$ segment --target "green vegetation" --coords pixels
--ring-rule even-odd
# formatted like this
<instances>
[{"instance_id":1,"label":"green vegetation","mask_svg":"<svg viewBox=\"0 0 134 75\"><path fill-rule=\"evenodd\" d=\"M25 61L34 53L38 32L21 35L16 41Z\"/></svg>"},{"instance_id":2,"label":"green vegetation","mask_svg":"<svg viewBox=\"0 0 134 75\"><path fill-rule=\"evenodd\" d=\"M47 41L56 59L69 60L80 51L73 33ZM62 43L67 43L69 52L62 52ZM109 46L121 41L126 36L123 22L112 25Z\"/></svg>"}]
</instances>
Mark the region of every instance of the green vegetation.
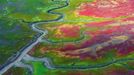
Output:
<instances>
[{"instance_id":1,"label":"green vegetation","mask_svg":"<svg viewBox=\"0 0 134 75\"><path fill-rule=\"evenodd\" d=\"M50 70L46 68L43 64L44 63L36 62L32 62L32 64L34 67L34 75L56 75L56 71L58 70Z\"/></svg>"},{"instance_id":2,"label":"green vegetation","mask_svg":"<svg viewBox=\"0 0 134 75\"><path fill-rule=\"evenodd\" d=\"M0 37L1 35L0 40L0 64L3 64L7 59L18 51L32 40L30 39L33 39L33 37L35 34L28 25L29 24L27 24L15 19L3 17L4 18L0 18Z\"/></svg>"},{"instance_id":3,"label":"green vegetation","mask_svg":"<svg viewBox=\"0 0 134 75\"><path fill-rule=\"evenodd\" d=\"M102 68L98 68L86 70L69 70L59 69L55 69L51 70L47 68L42 64L44 63L36 62L31 62L32 66L33 65L35 72L34 70L34 75L80 75L78 74L87 75L108 75L112 70L113 72L113 73L118 75L119 73L115 71L119 71L122 72L126 74L128 74L128 70L129 72L131 71L127 69L122 66L116 64L116 63L106 67Z\"/></svg>"},{"instance_id":4,"label":"green vegetation","mask_svg":"<svg viewBox=\"0 0 134 75\"><path fill-rule=\"evenodd\" d=\"M1 2L3 7L1 12L2 14L2 15L17 19L22 19L29 22L42 21L46 20L50 20L54 19L58 17L58 15L55 15L49 14L46 12L50 9L64 5L65 3L64 1L60 1L56 2L58 1L46 0L22 0L24 1L18 0L12 0L8 1L2 0Z\"/></svg>"}]
</instances>

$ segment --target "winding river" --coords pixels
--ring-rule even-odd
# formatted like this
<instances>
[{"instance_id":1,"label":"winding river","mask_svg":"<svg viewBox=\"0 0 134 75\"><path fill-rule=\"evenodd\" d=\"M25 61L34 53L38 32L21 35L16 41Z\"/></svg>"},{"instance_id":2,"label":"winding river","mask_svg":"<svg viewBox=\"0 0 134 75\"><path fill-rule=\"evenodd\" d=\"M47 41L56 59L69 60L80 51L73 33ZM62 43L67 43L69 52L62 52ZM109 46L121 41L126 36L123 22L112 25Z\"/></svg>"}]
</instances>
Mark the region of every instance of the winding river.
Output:
<instances>
[{"instance_id":1,"label":"winding river","mask_svg":"<svg viewBox=\"0 0 134 75\"><path fill-rule=\"evenodd\" d=\"M131 59L131 61L134 60L134 58L127 58L116 60L112 60L106 63L100 64L98 63L97 65L85 66L73 66L69 67L65 66L57 66L53 64L51 60L47 57L41 58L36 58L28 55L27 53L36 45L41 42L42 42L43 37L48 34L48 31L47 30L43 30L38 27L38 25L50 22L56 22L62 20L64 18L64 14L57 12L53 12L53 10L60 9L65 7L69 5L69 0L66 0L66 4L63 6L55 8L48 10L48 13L51 14L59 15L59 17L55 19L51 20L43 21L39 21L30 23L31 25L32 30L38 32L39 34L35 36L33 40L27 45L18 51L16 54L9 58L9 60L7 60L7 62L0 67L0 75L1 75L7 71L9 69L17 64L19 63L17 62L21 62L22 58L23 59L27 61L38 61L43 62L46 67L50 69L71 69L75 70L82 69L87 69L100 68L108 66L115 63L122 62L130 61ZM23 67L26 65L22 65ZM55 0L51 0L53 1Z\"/></svg>"}]
</instances>

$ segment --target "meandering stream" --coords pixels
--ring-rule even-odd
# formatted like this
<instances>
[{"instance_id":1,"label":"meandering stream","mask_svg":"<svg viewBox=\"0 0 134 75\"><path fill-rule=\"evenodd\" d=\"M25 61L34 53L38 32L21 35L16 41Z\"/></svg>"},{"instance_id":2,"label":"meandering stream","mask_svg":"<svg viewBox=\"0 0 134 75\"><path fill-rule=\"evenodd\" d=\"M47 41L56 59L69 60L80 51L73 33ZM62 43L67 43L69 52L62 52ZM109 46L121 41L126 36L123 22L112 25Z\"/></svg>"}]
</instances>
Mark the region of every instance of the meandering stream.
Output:
<instances>
[{"instance_id":1,"label":"meandering stream","mask_svg":"<svg viewBox=\"0 0 134 75\"><path fill-rule=\"evenodd\" d=\"M45 40L42 40L44 36L48 34L48 31L47 30L43 30L38 27L38 25L46 23L55 22L59 21L64 18L64 14L58 12L54 12L52 11L58 9L63 8L69 5L69 0L66 0L66 4L63 6L55 8L48 10L48 13L51 14L59 15L59 17L55 19L46 21L41 21L30 23L31 25L31 29L32 27L33 31L35 31L39 33L40 34L34 37L36 39L31 40L33 41L31 42L27 45L18 51L16 54L9 58L9 60L7 60L7 62L0 67L0 75L1 75L7 71L9 69L15 65L19 63L17 62L21 62L22 58L23 59L27 61L37 61L44 62L44 64L47 68L52 69L72 69L76 70L81 69L88 69L99 68L108 66L112 64L120 62L124 62L132 60L134 60L134 58L127 58L116 60L112 60L106 63L100 64L99 62L97 65L87 66L74 66L70 67L64 66L58 66L54 65L52 61L48 58L50 57L38 58L37 58L27 55L27 54L34 46L43 41ZM24 66L26 65L21 65Z\"/></svg>"}]
</instances>

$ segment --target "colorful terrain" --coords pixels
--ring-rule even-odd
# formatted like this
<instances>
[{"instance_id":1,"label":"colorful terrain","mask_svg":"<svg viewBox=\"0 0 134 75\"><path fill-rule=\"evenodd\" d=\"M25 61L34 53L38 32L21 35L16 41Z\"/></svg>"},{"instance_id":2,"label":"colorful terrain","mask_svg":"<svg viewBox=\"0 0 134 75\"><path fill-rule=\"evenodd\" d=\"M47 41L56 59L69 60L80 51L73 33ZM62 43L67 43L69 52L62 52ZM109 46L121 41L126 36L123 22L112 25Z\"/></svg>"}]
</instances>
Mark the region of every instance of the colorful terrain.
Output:
<instances>
[{"instance_id":1,"label":"colorful terrain","mask_svg":"<svg viewBox=\"0 0 134 75\"><path fill-rule=\"evenodd\" d=\"M21 75L134 75L134 33L134 0L13 0L9 1L1 0L0 3L0 32L0 65L1 63L0 70L0 74L7 75L17 75L21 72Z\"/></svg>"}]
</instances>

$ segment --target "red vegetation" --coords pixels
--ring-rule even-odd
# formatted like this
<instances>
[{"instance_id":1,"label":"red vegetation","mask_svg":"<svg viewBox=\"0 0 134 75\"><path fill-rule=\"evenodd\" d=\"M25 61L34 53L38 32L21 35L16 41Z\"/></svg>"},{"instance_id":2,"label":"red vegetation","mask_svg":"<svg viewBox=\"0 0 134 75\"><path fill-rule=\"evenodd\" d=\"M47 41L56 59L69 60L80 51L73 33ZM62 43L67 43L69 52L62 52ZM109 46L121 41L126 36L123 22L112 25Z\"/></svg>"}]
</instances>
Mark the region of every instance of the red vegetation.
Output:
<instances>
[{"instance_id":1,"label":"red vegetation","mask_svg":"<svg viewBox=\"0 0 134 75\"><path fill-rule=\"evenodd\" d=\"M131 15L134 11L134 1L132 0L97 0L96 2L88 3L84 3L80 6L80 10L78 11L79 15L90 16L98 17L113 18L123 16Z\"/></svg>"},{"instance_id":2,"label":"red vegetation","mask_svg":"<svg viewBox=\"0 0 134 75\"><path fill-rule=\"evenodd\" d=\"M102 27L107 25L110 24L114 23L114 21L104 21L102 22L94 22L86 24L86 27Z\"/></svg>"},{"instance_id":3,"label":"red vegetation","mask_svg":"<svg viewBox=\"0 0 134 75\"><path fill-rule=\"evenodd\" d=\"M80 29L80 27L78 26L63 26L61 27L60 28L60 32L64 34L61 34L65 37L70 37L74 38L75 37L79 37L80 33L79 35Z\"/></svg>"}]
</instances>

